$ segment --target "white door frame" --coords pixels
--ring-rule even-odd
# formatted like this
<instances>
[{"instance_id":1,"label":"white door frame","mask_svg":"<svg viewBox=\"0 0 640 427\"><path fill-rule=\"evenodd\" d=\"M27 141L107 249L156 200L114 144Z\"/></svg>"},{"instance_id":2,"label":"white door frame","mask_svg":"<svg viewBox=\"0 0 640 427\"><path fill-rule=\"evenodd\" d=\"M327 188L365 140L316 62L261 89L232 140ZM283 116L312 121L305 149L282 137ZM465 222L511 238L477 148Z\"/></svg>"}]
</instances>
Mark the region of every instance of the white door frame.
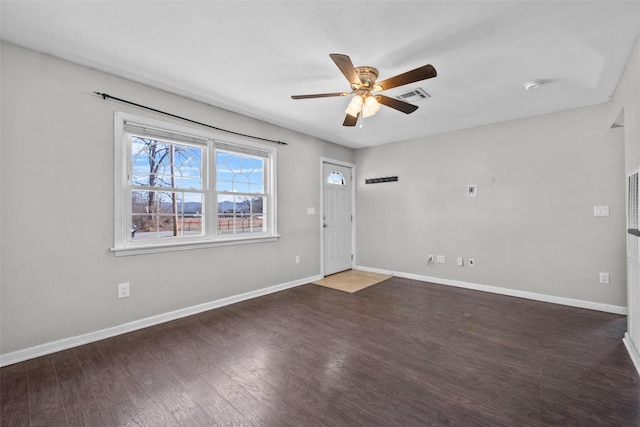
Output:
<instances>
[{"instance_id":1,"label":"white door frame","mask_svg":"<svg viewBox=\"0 0 640 427\"><path fill-rule=\"evenodd\" d=\"M320 157L319 177L320 189L320 211L318 227L319 227L320 241L320 260L321 274L324 278L325 269L323 220L324 216L324 181L323 166L327 163L350 168L352 177L351 186L351 206L353 218L351 229L352 236L352 248L353 258L351 262L351 269L356 266L356 209L356 185L357 181L356 176L356 165L352 163L342 161L324 157Z\"/></svg>"}]
</instances>

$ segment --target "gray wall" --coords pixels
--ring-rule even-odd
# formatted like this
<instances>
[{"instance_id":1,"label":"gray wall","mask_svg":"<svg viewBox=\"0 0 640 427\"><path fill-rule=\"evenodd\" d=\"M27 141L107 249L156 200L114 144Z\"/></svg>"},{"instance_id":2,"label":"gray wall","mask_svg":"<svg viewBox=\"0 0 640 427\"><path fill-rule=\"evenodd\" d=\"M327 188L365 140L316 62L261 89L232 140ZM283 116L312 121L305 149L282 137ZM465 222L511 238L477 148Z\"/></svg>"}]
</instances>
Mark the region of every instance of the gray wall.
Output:
<instances>
[{"instance_id":1,"label":"gray wall","mask_svg":"<svg viewBox=\"0 0 640 427\"><path fill-rule=\"evenodd\" d=\"M354 155L352 150L273 126L64 61L3 43L1 76L2 136L1 183L1 354L91 332L179 309L321 274L318 216L307 216L307 207L315 207L319 213L319 170L321 156L353 163ZM116 258L108 249L113 246L113 150L113 110L125 111L140 115L152 114L126 105L100 99L92 91L100 91L227 129L288 142L289 146L278 148L278 230L282 236L277 242ZM117 300L117 282L131 282L131 298ZM296 265L294 260L298 254L303 262Z\"/></svg>"},{"instance_id":2,"label":"gray wall","mask_svg":"<svg viewBox=\"0 0 640 427\"><path fill-rule=\"evenodd\" d=\"M417 275L625 307L625 208L624 143L622 129L609 130L609 105L591 107L503 123L395 144L358 150L355 155L359 176L357 187L357 264L361 266ZM364 185L364 178L398 174L399 182ZM610 205L610 217L593 217L593 205ZM475 258L476 267L456 267L457 256ZM428 254L446 255L446 264L427 265ZM478 184L478 198L468 198L466 194L469 184ZM611 284L599 284L599 272L609 272ZM550 85L539 90L554 90Z\"/></svg>"},{"instance_id":3,"label":"gray wall","mask_svg":"<svg viewBox=\"0 0 640 427\"><path fill-rule=\"evenodd\" d=\"M610 117L610 121L614 122L618 117L622 116L625 136L625 145L626 173L633 173L640 165L640 40L638 40L635 46L631 57L611 102Z\"/></svg>"}]
</instances>

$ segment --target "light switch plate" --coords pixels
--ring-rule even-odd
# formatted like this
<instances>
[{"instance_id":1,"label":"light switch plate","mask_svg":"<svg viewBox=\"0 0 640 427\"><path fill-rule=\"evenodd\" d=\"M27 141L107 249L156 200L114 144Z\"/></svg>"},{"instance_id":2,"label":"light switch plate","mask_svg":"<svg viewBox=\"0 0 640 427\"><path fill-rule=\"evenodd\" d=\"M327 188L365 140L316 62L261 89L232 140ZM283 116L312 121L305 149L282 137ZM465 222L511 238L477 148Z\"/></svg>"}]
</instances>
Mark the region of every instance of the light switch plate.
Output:
<instances>
[{"instance_id":1,"label":"light switch plate","mask_svg":"<svg viewBox=\"0 0 640 427\"><path fill-rule=\"evenodd\" d=\"M609 206L607 205L602 205L598 206L594 206L594 216L599 217L604 217L609 216Z\"/></svg>"}]
</instances>

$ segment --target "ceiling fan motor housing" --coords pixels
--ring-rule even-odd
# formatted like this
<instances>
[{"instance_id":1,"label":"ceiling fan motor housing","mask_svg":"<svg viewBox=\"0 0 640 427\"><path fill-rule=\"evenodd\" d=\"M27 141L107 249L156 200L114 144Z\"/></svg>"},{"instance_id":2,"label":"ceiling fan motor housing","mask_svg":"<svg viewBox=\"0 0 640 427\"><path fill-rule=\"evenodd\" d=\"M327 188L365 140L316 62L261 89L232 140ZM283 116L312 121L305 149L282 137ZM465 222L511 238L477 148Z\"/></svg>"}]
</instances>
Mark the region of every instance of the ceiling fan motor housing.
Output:
<instances>
[{"instance_id":1,"label":"ceiling fan motor housing","mask_svg":"<svg viewBox=\"0 0 640 427\"><path fill-rule=\"evenodd\" d=\"M356 90L360 88L372 90L379 73L376 68L368 66L363 66L361 67L356 67L356 72L361 81L361 85L357 85L356 83L351 83L352 89Z\"/></svg>"}]
</instances>

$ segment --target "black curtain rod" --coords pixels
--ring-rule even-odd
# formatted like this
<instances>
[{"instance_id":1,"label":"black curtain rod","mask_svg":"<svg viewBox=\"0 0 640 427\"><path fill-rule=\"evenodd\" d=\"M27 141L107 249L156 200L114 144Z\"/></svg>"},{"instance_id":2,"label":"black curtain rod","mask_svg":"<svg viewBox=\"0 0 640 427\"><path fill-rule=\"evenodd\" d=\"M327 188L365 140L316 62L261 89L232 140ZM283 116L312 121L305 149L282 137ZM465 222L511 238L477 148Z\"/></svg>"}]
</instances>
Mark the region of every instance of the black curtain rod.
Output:
<instances>
[{"instance_id":1,"label":"black curtain rod","mask_svg":"<svg viewBox=\"0 0 640 427\"><path fill-rule=\"evenodd\" d=\"M245 134L220 128L204 123L193 120L170 113L156 109L136 103L112 96L106 93L94 92L96 94L100 96L105 100L108 98L121 102L162 114L182 120L199 125L240 136L247 137L281 145L288 145L287 143L283 142Z\"/></svg>"}]
</instances>

